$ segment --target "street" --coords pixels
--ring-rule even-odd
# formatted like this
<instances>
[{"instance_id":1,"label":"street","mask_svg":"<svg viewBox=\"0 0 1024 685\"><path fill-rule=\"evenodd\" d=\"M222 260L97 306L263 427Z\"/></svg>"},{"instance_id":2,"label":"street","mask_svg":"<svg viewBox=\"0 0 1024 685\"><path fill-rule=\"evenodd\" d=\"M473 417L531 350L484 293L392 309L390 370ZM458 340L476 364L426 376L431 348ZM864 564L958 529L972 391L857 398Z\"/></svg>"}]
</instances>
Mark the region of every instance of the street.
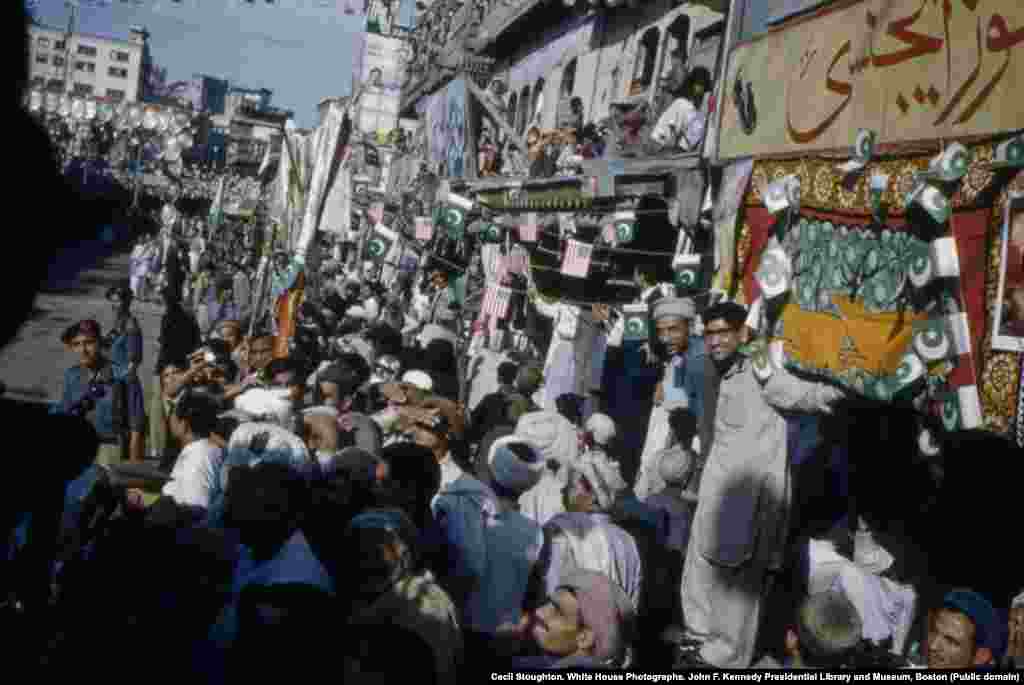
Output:
<instances>
[{"instance_id":1,"label":"street","mask_svg":"<svg viewBox=\"0 0 1024 685\"><path fill-rule=\"evenodd\" d=\"M66 327L82 319L93 318L98 321L105 334L113 320L113 304L105 299L106 290L128 275L129 254L125 252L113 255L95 268L81 272L75 281L62 289L38 293L31 319L24 323L16 338L0 352L0 379L6 386L6 398L42 403L60 400L63 371L76 362L76 357L60 342L60 335ZM158 351L157 340L163 304L140 303L133 303L132 310L144 333L144 356L139 375L144 387L148 391L152 376L153 364Z\"/></svg>"}]
</instances>

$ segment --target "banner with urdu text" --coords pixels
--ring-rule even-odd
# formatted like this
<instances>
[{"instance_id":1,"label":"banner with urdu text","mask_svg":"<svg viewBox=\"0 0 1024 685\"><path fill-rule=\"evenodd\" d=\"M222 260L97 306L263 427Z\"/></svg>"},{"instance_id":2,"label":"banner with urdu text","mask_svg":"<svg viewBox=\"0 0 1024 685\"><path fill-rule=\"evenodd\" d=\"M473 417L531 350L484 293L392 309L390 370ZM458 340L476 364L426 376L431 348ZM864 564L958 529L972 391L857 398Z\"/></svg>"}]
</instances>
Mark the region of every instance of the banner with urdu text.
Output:
<instances>
[{"instance_id":1,"label":"banner with urdu text","mask_svg":"<svg viewBox=\"0 0 1024 685\"><path fill-rule=\"evenodd\" d=\"M798 21L733 49L727 67L719 145L721 159L773 155L794 156L824 150L851 148L859 128L875 131L881 144L957 138L992 134L1024 128L1024 112L1018 96L1024 86L1024 4L1018 0L962 0L939 2L916 0L863 0Z\"/></svg>"}]
</instances>

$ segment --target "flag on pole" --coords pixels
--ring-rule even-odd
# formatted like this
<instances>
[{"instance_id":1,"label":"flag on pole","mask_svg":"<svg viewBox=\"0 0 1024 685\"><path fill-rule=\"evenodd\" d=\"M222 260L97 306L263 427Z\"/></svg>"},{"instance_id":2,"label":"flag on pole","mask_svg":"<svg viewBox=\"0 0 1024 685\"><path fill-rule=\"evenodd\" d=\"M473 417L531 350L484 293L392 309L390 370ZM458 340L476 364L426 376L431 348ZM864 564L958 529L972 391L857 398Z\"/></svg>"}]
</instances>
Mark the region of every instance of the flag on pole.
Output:
<instances>
[{"instance_id":1,"label":"flag on pole","mask_svg":"<svg viewBox=\"0 0 1024 685\"><path fill-rule=\"evenodd\" d=\"M586 278L589 272L590 265L593 248L592 245L571 238L566 241L566 246L561 271L563 275L579 278Z\"/></svg>"},{"instance_id":2,"label":"flag on pole","mask_svg":"<svg viewBox=\"0 0 1024 685\"><path fill-rule=\"evenodd\" d=\"M218 188L213 203L211 204L209 220L212 228L216 228L220 226L223 216L223 198L225 181L226 177L222 175L219 182Z\"/></svg>"},{"instance_id":3,"label":"flag on pole","mask_svg":"<svg viewBox=\"0 0 1024 685\"><path fill-rule=\"evenodd\" d=\"M431 217L415 217L415 237L417 240L428 241L432 238L434 230L433 222Z\"/></svg>"},{"instance_id":4,"label":"flag on pole","mask_svg":"<svg viewBox=\"0 0 1024 685\"><path fill-rule=\"evenodd\" d=\"M623 340L646 341L648 337L648 304L631 304L624 306L623 311L624 324L623 333Z\"/></svg>"},{"instance_id":5,"label":"flag on pole","mask_svg":"<svg viewBox=\"0 0 1024 685\"><path fill-rule=\"evenodd\" d=\"M525 223L519 225L519 236L521 241L526 242L537 242L538 236L538 221L536 212L527 214Z\"/></svg>"},{"instance_id":6,"label":"flag on pole","mask_svg":"<svg viewBox=\"0 0 1024 685\"><path fill-rule=\"evenodd\" d=\"M529 265L528 254L521 248L513 248L507 257L507 268L509 273L514 274L520 274L525 275Z\"/></svg>"},{"instance_id":7,"label":"flag on pole","mask_svg":"<svg viewBox=\"0 0 1024 685\"><path fill-rule=\"evenodd\" d=\"M384 215L384 204L381 202L374 202L367 211L367 216L373 226L383 223Z\"/></svg>"},{"instance_id":8,"label":"flag on pole","mask_svg":"<svg viewBox=\"0 0 1024 685\"><path fill-rule=\"evenodd\" d=\"M375 261L383 261L390 252L397 239L397 235L394 231L387 227L382 225L376 225L366 245L366 253L368 258Z\"/></svg>"},{"instance_id":9,"label":"flag on pole","mask_svg":"<svg viewBox=\"0 0 1024 685\"><path fill-rule=\"evenodd\" d=\"M507 315L512 293L511 289L503 286L496 285L492 285L487 288L481 307L481 314L485 316L490 316L496 319L504 319Z\"/></svg>"}]
</instances>

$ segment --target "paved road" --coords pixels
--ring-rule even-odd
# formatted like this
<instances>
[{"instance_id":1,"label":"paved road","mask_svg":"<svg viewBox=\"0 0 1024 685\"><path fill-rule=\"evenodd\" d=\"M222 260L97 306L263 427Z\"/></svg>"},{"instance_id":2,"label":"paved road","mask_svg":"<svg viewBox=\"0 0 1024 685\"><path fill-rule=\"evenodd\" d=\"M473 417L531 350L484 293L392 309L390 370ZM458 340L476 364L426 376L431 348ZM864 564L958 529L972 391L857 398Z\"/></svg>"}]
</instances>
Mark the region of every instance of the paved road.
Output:
<instances>
[{"instance_id":1,"label":"paved road","mask_svg":"<svg viewBox=\"0 0 1024 685\"><path fill-rule=\"evenodd\" d=\"M113 321L113 305L104 298L107 289L128 275L129 254L116 254L94 268L80 273L75 281L58 291L42 292L37 296L33 315L23 325L16 338L0 352L0 378L7 386L7 398L40 403L60 400L63 371L76 362L76 356L61 343L60 335L67 326L81 319L95 318L106 331ZM132 309L144 333L144 354L140 376L147 392L152 376L153 365L158 351L157 339L163 305L136 303Z\"/></svg>"}]
</instances>

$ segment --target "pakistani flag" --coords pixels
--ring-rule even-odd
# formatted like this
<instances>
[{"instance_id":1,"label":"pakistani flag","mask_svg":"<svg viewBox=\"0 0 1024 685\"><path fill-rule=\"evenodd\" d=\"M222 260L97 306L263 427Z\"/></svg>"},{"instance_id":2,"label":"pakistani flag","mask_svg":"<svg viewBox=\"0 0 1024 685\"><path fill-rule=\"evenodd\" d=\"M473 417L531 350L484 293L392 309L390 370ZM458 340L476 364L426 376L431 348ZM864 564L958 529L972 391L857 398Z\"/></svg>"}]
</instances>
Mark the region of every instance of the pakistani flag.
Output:
<instances>
[{"instance_id":1,"label":"pakistani flag","mask_svg":"<svg viewBox=\"0 0 1024 685\"><path fill-rule=\"evenodd\" d=\"M889 380L894 400L909 401L925 383L927 371L923 361L911 350L904 355L899 366Z\"/></svg>"},{"instance_id":2,"label":"pakistani flag","mask_svg":"<svg viewBox=\"0 0 1024 685\"><path fill-rule=\"evenodd\" d=\"M931 161L929 171L944 182L952 182L960 180L967 174L971 161L971 154L965 146L959 143L951 143L942 153Z\"/></svg>"},{"instance_id":3,"label":"pakistani flag","mask_svg":"<svg viewBox=\"0 0 1024 685\"><path fill-rule=\"evenodd\" d=\"M209 221L212 228L218 228L222 222L223 216L223 202L225 179L226 177L222 175L219 184L215 198L210 208Z\"/></svg>"},{"instance_id":4,"label":"pakistani flag","mask_svg":"<svg viewBox=\"0 0 1024 685\"><path fill-rule=\"evenodd\" d=\"M645 304L631 304L624 307L623 315L624 319L623 324L623 341L646 341L648 338L648 306Z\"/></svg>"},{"instance_id":5,"label":"pakistani flag","mask_svg":"<svg viewBox=\"0 0 1024 685\"><path fill-rule=\"evenodd\" d=\"M675 259L674 266L676 270L675 283L678 295L683 296L691 293L699 288L701 277L701 270L700 265L701 259L699 255L681 255Z\"/></svg>"},{"instance_id":6,"label":"pakistani flag","mask_svg":"<svg viewBox=\"0 0 1024 685\"><path fill-rule=\"evenodd\" d=\"M957 354L955 345L948 330L945 318L937 317L922 321L914 322L912 340L914 350L925 363L934 363L952 358Z\"/></svg>"},{"instance_id":7,"label":"pakistani flag","mask_svg":"<svg viewBox=\"0 0 1024 685\"><path fill-rule=\"evenodd\" d=\"M954 432L962 429L962 420L959 399L956 393L948 393L942 401L940 408L940 414L944 428L949 432Z\"/></svg>"},{"instance_id":8,"label":"pakistani flag","mask_svg":"<svg viewBox=\"0 0 1024 685\"><path fill-rule=\"evenodd\" d=\"M368 258L374 261L382 261L386 258L397 239L397 235L394 231L387 227L382 225L378 225L373 230L366 244L366 254Z\"/></svg>"},{"instance_id":9,"label":"pakistani flag","mask_svg":"<svg viewBox=\"0 0 1024 685\"><path fill-rule=\"evenodd\" d=\"M459 207L451 205L445 205L439 211L437 220L435 223L445 229L449 237L453 239L461 239L465 232L466 216L466 211Z\"/></svg>"},{"instance_id":10,"label":"pakistani flag","mask_svg":"<svg viewBox=\"0 0 1024 685\"><path fill-rule=\"evenodd\" d=\"M615 239L618 244L624 244L632 242L636 236L636 217L634 212L622 212L616 214L614 220L614 233Z\"/></svg>"},{"instance_id":11,"label":"pakistani flag","mask_svg":"<svg viewBox=\"0 0 1024 685\"><path fill-rule=\"evenodd\" d=\"M913 204L919 204L936 222L941 224L947 221L951 212L950 202L938 188L919 180L914 189L907 195L906 204L908 208Z\"/></svg>"},{"instance_id":12,"label":"pakistani flag","mask_svg":"<svg viewBox=\"0 0 1024 685\"><path fill-rule=\"evenodd\" d=\"M1009 168L1013 167L1017 168L1024 167L1024 134L1006 141L997 146L995 153L995 158L991 166L994 168Z\"/></svg>"},{"instance_id":13,"label":"pakistani flag","mask_svg":"<svg viewBox=\"0 0 1024 685\"><path fill-rule=\"evenodd\" d=\"M503 231L501 227L494 223L487 223L482 228L480 232L481 240L492 243L501 243Z\"/></svg>"}]
</instances>

